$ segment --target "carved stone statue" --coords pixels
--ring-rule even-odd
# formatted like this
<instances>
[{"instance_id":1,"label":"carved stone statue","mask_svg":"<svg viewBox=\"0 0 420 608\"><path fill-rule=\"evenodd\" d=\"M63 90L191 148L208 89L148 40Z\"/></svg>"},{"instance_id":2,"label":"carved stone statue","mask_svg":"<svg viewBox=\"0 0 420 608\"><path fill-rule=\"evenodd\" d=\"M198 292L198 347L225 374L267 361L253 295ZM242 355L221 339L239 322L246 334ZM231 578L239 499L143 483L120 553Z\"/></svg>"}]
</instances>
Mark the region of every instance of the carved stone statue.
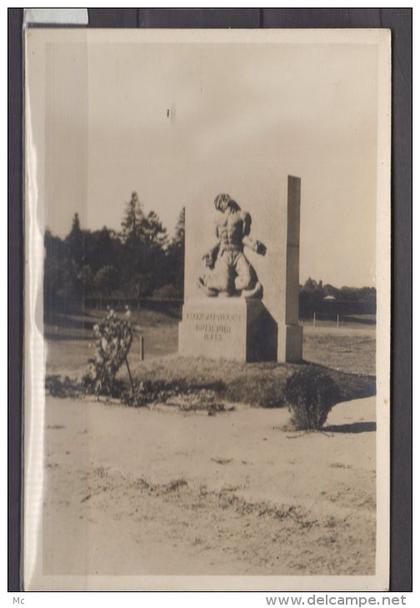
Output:
<instances>
[{"instance_id":1,"label":"carved stone statue","mask_svg":"<svg viewBox=\"0 0 420 608\"><path fill-rule=\"evenodd\" d=\"M258 240L254 240L250 237L251 225L251 215L243 210L227 193L216 195L214 202L217 213L215 228L217 242L203 257L203 270L198 281L200 288L209 296L242 296L248 298L262 298L263 288L259 281L255 270L244 254L244 247L248 247L259 254L266 255L266 246Z\"/></svg>"}]
</instances>

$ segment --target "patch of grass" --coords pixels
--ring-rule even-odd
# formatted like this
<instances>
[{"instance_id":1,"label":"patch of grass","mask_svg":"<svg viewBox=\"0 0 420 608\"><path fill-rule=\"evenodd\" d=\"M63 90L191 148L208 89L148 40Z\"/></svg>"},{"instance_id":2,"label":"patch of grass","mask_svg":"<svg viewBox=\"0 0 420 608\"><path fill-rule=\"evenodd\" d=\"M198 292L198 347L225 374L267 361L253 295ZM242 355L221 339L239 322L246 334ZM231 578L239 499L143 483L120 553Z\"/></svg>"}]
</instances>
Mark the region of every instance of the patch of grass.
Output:
<instances>
[{"instance_id":1,"label":"patch of grass","mask_svg":"<svg viewBox=\"0 0 420 608\"><path fill-rule=\"evenodd\" d=\"M350 374L309 363L295 364L265 363L245 363L230 361L214 361L201 358L189 358L173 356L141 362L131 368L136 382L136 393L131 395L127 374L122 372L118 382L118 395L127 405L140 406L155 402L174 404L184 410L206 409L210 411L222 411L221 402L241 403L268 408L286 406L284 391L287 378L297 371L310 367L326 374L336 382L340 391L340 400L345 401L374 395L376 391L375 377ZM55 375L47 377L46 388L50 395L64 397L78 397L85 394L84 387L75 381Z\"/></svg>"},{"instance_id":2,"label":"patch of grass","mask_svg":"<svg viewBox=\"0 0 420 608\"><path fill-rule=\"evenodd\" d=\"M142 477L134 480L131 484L134 488L147 491L150 494L158 495L167 494L174 492L178 492L179 490L188 488L188 482L183 478L179 478L172 480L167 483L156 483L147 480Z\"/></svg>"},{"instance_id":3,"label":"patch of grass","mask_svg":"<svg viewBox=\"0 0 420 608\"><path fill-rule=\"evenodd\" d=\"M295 372L309 367L321 371L333 379L339 387L341 402L374 395L376 391L375 377L350 374L312 364L246 363L231 361L214 361L201 358L176 357L144 362L135 369L135 376L141 378L143 382L161 383L169 388L178 387L181 393L206 389L212 390L218 399L229 402L238 402L263 407L281 407L286 404L284 389L287 378Z\"/></svg>"},{"instance_id":4,"label":"patch of grass","mask_svg":"<svg viewBox=\"0 0 420 608\"><path fill-rule=\"evenodd\" d=\"M216 458L211 458L212 461L218 464L223 465L229 464L234 460L231 458L224 458L218 457Z\"/></svg>"},{"instance_id":5,"label":"patch of grass","mask_svg":"<svg viewBox=\"0 0 420 608\"><path fill-rule=\"evenodd\" d=\"M376 374L376 343L374 331L341 328L337 330L331 327L328 331L322 328L304 327L304 358L312 362L342 371L358 374Z\"/></svg>"},{"instance_id":6,"label":"patch of grass","mask_svg":"<svg viewBox=\"0 0 420 608\"><path fill-rule=\"evenodd\" d=\"M276 407L284 403L282 392L282 387L290 371L288 366L271 363L244 363L232 361L215 361L202 358L168 357L164 359L145 362L138 366L135 371L136 376L141 377L143 382L160 382L172 386L178 385L183 393L193 390L210 389L216 392L217 397L229 402L239 402L268 407Z\"/></svg>"},{"instance_id":7,"label":"patch of grass","mask_svg":"<svg viewBox=\"0 0 420 608\"><path fill-rule=\"evenodd\" d=\"M188 483L185 479L181 478L180 479L176 479L171 481L163 486L162 485L162 490L167 493L168 492L173 492L178 490L183 487L187 487Z\"/></svg>"}]
</instances>

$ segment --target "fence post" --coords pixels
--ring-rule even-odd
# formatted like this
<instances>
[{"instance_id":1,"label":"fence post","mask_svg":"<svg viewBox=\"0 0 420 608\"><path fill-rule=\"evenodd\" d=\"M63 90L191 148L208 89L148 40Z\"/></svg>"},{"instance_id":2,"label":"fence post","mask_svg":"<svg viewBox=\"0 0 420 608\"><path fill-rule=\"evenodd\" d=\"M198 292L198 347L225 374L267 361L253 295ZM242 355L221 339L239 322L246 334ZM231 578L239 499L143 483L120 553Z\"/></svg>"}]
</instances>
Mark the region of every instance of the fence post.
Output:
<instances>
[{"instance_id":1,"label":"fence post","mask_svg":"<svg viewBox=\"0 0 420 608\"><path fill-rule=\"evenodd\" d=\"M316 312L314 312L313 315L313 327L317 326L316 325Z\"/></svg>"},{"instance_id":2,"label":"fence post","mask_svg":"<svg viewBox=\"0 0 420 608\"><path fill-rule=\"evenodd\" d=\"M339 314L337 314L336 325L338 329L339 326Z\"/></svg>"},{"instance_id":3,"label":"fence post","mask_svg":"<svg viewBox=\"0 0 420 608\"><path fill-rule=\"evenodd\" d=\"M144 361L144 336L142 335L140 335L140 360L143 361Z\"/></svg>"}]
</instances>

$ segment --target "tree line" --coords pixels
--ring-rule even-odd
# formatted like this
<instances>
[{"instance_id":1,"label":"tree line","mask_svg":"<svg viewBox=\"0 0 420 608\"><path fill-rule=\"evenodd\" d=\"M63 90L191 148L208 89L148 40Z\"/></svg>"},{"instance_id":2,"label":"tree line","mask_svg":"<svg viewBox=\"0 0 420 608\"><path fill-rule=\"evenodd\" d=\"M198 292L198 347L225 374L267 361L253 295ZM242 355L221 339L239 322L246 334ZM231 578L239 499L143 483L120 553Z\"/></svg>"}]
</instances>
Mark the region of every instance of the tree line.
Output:
<instances>
[{"instance_id":1,"label":"tree line","mask_svg":"<svg viewBox=\"0 0 420 608\"><path fill-rule=\"evenodd\" d=\"M69 233L63 238L53 235L48 228L45 233L44 292L44 301L47 308L70 300L75 301L91 296L101 297L138 298L154 296L178 298L183 297L185 221L185 207L181 210L176 226L174 235L171 239L155 211L147 212L135 191L124 208L120 230L116 231L105 226L99 230L90 230L82 228L78 214L74 215Z\"/></svg>"},{"instance_id":2,"label":"tree line","mask_svg":"<svg viewBox=\"0 0 420 608\"><path fill-rule=\"evenodd\" d=\"M376 315L376 291L375 287L362 287L360 288L345 286L338 288L328 283L324 284L323 281L317 281L309 277L304 284L300 286L299 305L299 310L300 318L305 318L310 317L315 313L333 316L337 314L343 315L362 314Z\"/></svg>"}]
</instances>

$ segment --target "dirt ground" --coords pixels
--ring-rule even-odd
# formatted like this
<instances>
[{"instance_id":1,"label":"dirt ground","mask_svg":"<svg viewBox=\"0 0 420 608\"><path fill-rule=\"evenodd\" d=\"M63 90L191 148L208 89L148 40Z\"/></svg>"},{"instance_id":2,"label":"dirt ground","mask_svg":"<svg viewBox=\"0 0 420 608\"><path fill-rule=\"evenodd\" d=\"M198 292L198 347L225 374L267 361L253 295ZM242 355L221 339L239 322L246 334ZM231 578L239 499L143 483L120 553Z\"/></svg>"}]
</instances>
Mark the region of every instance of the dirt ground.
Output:
<instances>
[{"instance_id":1,"label":"dirt ground","mask_svg":"<svg viewBox=\"0 0 420 608\"><path fill-rule=\"evenodd\" d=\"M290 417L286 409L261 409L235 403L235 410L211 416L205 411L183 412L172 406L132 409L118 404L46 397L45 489L43 516L43 570L45 575L301 575L320 574L331 575L374 574L375 562L376 505L375 454L375 397L369 397L335 405L323 433L295 433L284 429ZM351 373L375 374L375 330L370 327L304 327L304 359ZM47 327L47 373L77 375L86 369L87 358L92 355L91 314L83 318L58 318ZM177 319L152 313L142 313L137 320L145 338L146 362L140 363L138 345L134 344L129 362L136 374L177 351Z\"/></svg>"},{"instance_id":2,"label":"dirt ground","mask_svg":"<svg viewBox=\"0 0 420 608\"><path fill-rule=\"evenodd\" d=\"M259 409L236 405L236 410L211 416L204 412L182 412L170 406L132 409L119 405L48 397L46 413L46 487L43 524L44 549L43 574L167 574L243 574L248 575L373 574L375 558L375 397L335 405L323 433L299 433L283 430L289 416L286 409Z\"/></svg>"}]
</instances>

